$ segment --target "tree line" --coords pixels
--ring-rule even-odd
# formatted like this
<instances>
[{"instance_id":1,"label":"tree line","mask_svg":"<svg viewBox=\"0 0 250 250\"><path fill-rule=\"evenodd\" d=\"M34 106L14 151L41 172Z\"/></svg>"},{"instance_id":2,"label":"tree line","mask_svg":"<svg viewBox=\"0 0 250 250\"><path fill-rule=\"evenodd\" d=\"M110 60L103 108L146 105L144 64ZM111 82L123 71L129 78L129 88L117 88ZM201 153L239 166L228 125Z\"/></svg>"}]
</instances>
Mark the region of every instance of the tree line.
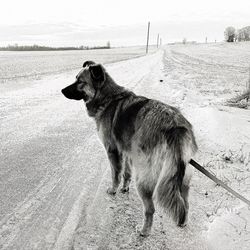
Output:
<instances>
[{"instance_id":1,"label":"tree line","mask_svg":"<svg viewBox=\"0 0 250 250\"><path fill-rule=\"evenodd\" d=\"M0 51L51 51L70 50L85 50L104 49L109 49L111 48L110 44L109 40L105 46L91 46L93 47L86 46L72 47L74 46L64 47L54 47L35 45L24 45L24 46L16 44L12 45L9 45L5 47L0 47Z\"/></svg>"},{"instance_id":2,"label":"tree line","mask_svg":"<svg viewBox=\"0 0 250 250\"><path fill-rule=\"evenodd\" d=\"M236 30L234 27L230 26L226 28L224 32L225 40L228 42L233 42L250 41L250 26L249 26L239 29Z\"/></svg>"}]
</instances>

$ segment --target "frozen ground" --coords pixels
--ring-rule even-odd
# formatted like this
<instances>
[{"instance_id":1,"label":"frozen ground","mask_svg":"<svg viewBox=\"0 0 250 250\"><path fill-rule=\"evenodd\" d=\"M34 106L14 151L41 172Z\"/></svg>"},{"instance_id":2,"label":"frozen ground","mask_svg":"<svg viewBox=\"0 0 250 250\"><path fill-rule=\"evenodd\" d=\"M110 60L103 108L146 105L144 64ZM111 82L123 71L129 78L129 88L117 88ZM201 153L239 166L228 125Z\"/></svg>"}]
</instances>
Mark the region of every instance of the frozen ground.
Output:
<instances>
[{"instance_id":1,"label":"frozen ground","mask_svg":"<svg viewBox=\"0 0 250 250\"><path fill-rule=\"evenodd\" d=\"M0 192L1 197L0 212L0 248L7 249L187 249L249 249L250 241L250 208L195 170L191 186L189 225L183 229L177 228L167 215L157 212L155 218L152 235L145 239L140 238L136 232L136 227L142 221L142 207L134 188L128 195L118 194L114 199L106 194L106 189L110 181L110 169L104 150L97 137L93 121L88 118L84 109L83 103L67 100L60 94L60 89L72 82L77 71L44 77L31 86L9 91L2 92L0 102L1 163L0 170ZM224 105L225 100L244 90L248 74L246 61L250 61L250 43L231 45L226 44L181 46L170 46L150 55L130 60L107 65L107 69L117 82L128 87L137 93L151 97L179 107L188 118L193 125L199 146L199 150L196 159L229 185L250 200L250 111L228 107ZM231 52L235 55L236 59L232 60Z\"/></svg>"},{"instance_id":2,"label":"frozen ground","mask_svg":"<svg viewBox=\"0 0 250 250\"><path fill-rule=\"evenodd\" d=\"M101 63L110 63L118 61L125 60L143 55L145 52L145 47L139 46L133 46L135 47L117 48L108 49L88 50L60 51L0 51L0 81L1 89L5 87L9 91L10 85L14 85L16 87L21 87L25 84L30 85L32 81L39 80L46 76L62 73L78 69L85 59L86 60L90 58ZM155 47L150 45L149 50L150 52L155 51Z\"/></svg>"}]
</instances>

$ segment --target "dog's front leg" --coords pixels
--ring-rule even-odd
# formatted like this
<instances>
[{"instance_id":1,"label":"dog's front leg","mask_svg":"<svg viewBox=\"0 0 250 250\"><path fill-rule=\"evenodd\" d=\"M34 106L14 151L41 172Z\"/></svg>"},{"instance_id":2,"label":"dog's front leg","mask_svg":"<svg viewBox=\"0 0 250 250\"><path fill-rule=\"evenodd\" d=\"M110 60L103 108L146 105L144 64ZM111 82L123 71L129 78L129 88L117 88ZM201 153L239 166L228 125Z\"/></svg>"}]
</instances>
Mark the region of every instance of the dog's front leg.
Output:
<instances>
[{"instance_id":1,"label":"dog's front leg","mask_svg":"<svg viewBox=\"0 0 250 250\"><path fill-rule=\"evenodd\" d=\"M111 195L115 195L121 180L122 162L122 156L117 149L118 148L111 148L111 147L107 149L107 152L111 167L112 181L112 187L108 188L107 193Z\"/></svg>"}]
</instances>

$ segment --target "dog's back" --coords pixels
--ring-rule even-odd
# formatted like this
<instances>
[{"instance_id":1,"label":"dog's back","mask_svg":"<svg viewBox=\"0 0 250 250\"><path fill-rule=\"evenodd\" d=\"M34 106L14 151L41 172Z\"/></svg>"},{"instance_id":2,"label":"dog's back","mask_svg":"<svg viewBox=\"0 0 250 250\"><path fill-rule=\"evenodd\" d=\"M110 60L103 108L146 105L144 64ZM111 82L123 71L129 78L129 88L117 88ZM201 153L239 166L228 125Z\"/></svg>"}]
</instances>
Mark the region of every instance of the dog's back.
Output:
<instances>
[{"instance_id":1,"label":"dog's back","mask_svg":"<svg viewBox=\"0 0 250 250\"><path fill-rule=\"evenodd\" d=\"M115 137L120 149L132 164L135 170L137 187L139 192L146 193L155 198L159 205L170 212L179 226L184 226L187 218L188 206L187 198L189 186L190 174L185 172L186 166L196 151L197 147L193 133L191 124L185 119L178 109L155 100L148 99L144 97L132 96L124 104L116 118L113 125Z\"/></svg>"}]
</instances>

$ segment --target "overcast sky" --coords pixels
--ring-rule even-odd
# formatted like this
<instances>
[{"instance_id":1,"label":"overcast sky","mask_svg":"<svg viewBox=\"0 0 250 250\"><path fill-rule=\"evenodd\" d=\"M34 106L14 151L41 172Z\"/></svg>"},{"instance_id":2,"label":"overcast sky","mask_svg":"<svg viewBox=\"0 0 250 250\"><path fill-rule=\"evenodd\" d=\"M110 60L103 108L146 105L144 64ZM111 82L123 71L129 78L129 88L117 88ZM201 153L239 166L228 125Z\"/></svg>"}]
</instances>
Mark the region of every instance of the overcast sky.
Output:
<instances>
[{"instance_id":1,"label":"overcast sky","mask_svg":"<svg viewBox=\"0 0 250 250\"><path fill-rule=\"evenodd\" d=\"M215 0L154 0L150 1L144 0L62 0L43 0L39 1L31 0L1 0L0 9L0 45L6 45L15 43L22 44L34 44L56 46L100 45L110 41L113 46L145 44L146 38L147 22L151 20L151 28L150 43L152 44L156 42L157 33L160 33L164 43L175 41L180 41L185 37L189 40L204 41L207 35L209 41L222 41L224 29L228 26L233 26L239 28L250 25L250 0L225 1Z\"/></svg>"}]
</instances>

